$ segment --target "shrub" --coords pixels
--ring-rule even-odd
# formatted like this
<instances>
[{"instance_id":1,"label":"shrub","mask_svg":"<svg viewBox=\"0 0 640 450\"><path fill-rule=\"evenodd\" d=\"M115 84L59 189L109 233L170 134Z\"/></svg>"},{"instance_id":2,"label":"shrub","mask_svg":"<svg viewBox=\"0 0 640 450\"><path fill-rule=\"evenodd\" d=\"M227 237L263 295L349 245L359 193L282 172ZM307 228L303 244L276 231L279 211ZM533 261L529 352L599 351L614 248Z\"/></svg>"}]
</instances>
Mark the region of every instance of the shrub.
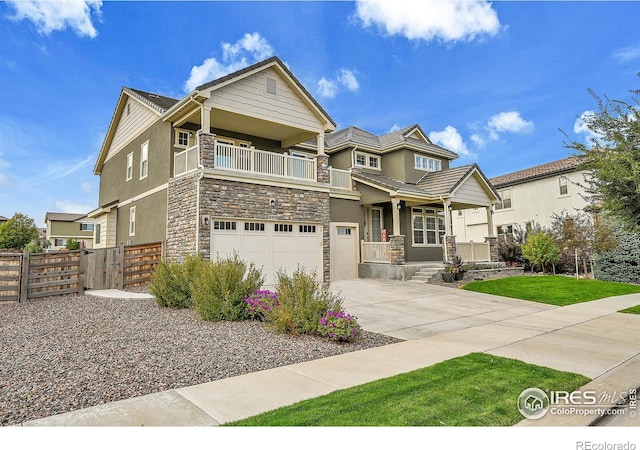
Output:
<instances>
[{"instance_id":1,"label":"shrub","mask_svg":"<svg viewBox=\"0 0 640 450\"><path fill-rule=\"evenodd\" d=\"M328 311L320 320L318 328L318 333L322 336L327 337L331 340L338 342L353 342L359 339L361 335L362 329L358 323L357 318L343 311Z\"/></svg>"},{"instance_id":2,"label":"shrub","mask_svg":"<svg viewBox=\"0 0 640 450\"><path fill-rule=\"evenodd\" d=\"M255 268L254 263L247 263L239 259L236 253L232 257L219 258L214 262L204 264L201 269L197 270L192 285L193 306L203 319L211 321L217 321L224 320L233 321L242 319L246 317L245 312L247 303L244 299L262 286L264 279L260 269Z\"/></svg>"},{"instance_id":3,"label":"shrub","mask_svg":"<svg viewBox=\"0 0 640 450\"><path fill-rule=\"evenodd\" d=\"M265 313L267 313L279 305L277 293L267 290L258 290L248 296L244 299L247 304L246 307L246 314L247 318L256 320L265 321Z\"/></svg>"},{"instance_id":4,"label":"shrub","mask_svg":"<svg viewBox=\"0 0 640 450\"><path fill-rule=\"evenodd\" d=\"M51 246L51 244L48 240L44 239L39 239L37 240L31 241L30 243L26 245L25 249L30 253L41 253L45 252L45 250Z\"/></svg>"},{"instance_id":5,"label":"shrub","mask_svg":"<svg viewBox=\"0 0 640 450\"><path fill-rule=\"evenodd\" d=\"M181 308L186 308L192 306L192 298L191 291L192 277L188 276L186 265L173 262L166 263L162 261L156 269L152 277L150 284L150 293L155 296L157 304L162 307Z\"/></svg>"},{"instance_id":6,"label":"shrub","mask_svg":"<svg viewBox=\"0 0 640 450\"><path fill-rule=\"evenodd\" d=\"M81 249L80 248L80 242L74 239L69 239L66 244L66 249L72 251Z\"/></svg>"},{"instance_id":7,"label":"shrub","mask_svg":"<svg viewBox=\"0 0 640 450\"><path fill-rule=\"evenodd\" d=\"M522 251L521 246L512 236L508 236L504 239L500 239L498 245L498 253L502 261L508 263L508 265L519 264L523 262Z\"/></svg>"},{"instance_id":8,"label":"shrub","mask_svg":"<svg viewBox=\"0 0 640 450\"><path fill-rule=\"evenodd\" d=\"M535 231L528 236L527 241L522 247L522 253L525 258L530 261L532 265L541 265L544 274L546 264L554 263L559 260L559 249L555 244L551 235L543 231Z\"/></svg>"},{"instance_id":9,"label":"shrub","mask_svg":"<svg viewBox=\"0 0 640 450\"><path fill-rule=\"evenodd\" d=\"M619 230L617 233L618 240L618 244L614 249L597 254L595 258L594 269L595 278L601 280L628 283L640 284L640 233L625 233Z\"/></svg>"},{"instance_id":10,"label":"shrub","mask_svg":"<svg viewBox=\"0 0 640 450\"><path fill-rule=\"evenodd\" d=\"M342 299L319 282L315 272L307 273L303 269L299 268L290 276L281 270L276 275L279 306L269 311L265 311L265 318L276 331L295 335L302 334L317 334L319 321L329 311L340 311L342 306Z\"/></svg>"}]
</instances>

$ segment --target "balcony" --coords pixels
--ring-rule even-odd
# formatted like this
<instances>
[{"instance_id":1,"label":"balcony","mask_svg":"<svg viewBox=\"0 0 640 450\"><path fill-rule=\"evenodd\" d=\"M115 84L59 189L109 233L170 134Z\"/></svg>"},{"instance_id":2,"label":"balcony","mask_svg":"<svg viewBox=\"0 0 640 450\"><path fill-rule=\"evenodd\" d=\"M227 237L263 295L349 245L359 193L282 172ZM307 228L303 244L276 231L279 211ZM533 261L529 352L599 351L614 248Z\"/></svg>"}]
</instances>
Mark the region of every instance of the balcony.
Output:
<instances>
[{"instance_id":1,"label":"balcony","mask_svg":"<svg viewBox=\"0 0 640 450\"><path fill-rule=\"evenodd\" d=\"M190 172L198 168L199 155L198 146L196 145L174 155L174 177L176 177Z\"/></svg>"},{"instance_id":2,"label":"balcony","mask_svg":"<svg viewBox=\"0 0 640 450\"><path fill-rule=\"evenodd\" d=\"M347 190L351 191L352 189L351 171L345 170L330 168L329 176L331 188Z\"/></svg>"},{"instance_id":3,"label":"balcony","mask_svg":"<svg viewBox=\"0 0 640 450\"><path fill-rule=\"evenodd\" d=\"M361 259L362 263L377 263L390 264L391 262L390 242L369 242L361 241Z\"/></svg>"}]
</instances>

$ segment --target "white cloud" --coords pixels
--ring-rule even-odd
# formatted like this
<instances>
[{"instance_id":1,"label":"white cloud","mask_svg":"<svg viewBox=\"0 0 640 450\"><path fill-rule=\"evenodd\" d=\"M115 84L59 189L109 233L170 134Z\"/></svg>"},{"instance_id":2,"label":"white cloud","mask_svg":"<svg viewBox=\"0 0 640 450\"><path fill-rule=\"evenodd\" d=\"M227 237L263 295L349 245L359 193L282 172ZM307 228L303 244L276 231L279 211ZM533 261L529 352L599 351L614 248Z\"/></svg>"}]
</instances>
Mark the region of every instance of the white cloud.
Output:
<instances>
[{"instance_id":1,"label":"white cloud","mask_svg":"<svg viewBox=\"0 0 640 450\"><path fill-rule=\"evenodd\" d=\"M590 110L586 110L578 117L574 123L573 129L574 133L583 135L585 143L589 145L593 143L593 140L596 140L601 136L594 132L587 126L587 122L589 121L589 117L595 115L594 111Z\"/></svg>"},{"instance_id":2,"label":"white cloud","mask_svg":"<svg viewBox=\"0 0 640 450\"><path fill-rule=\"evenodd\" d=\"M333 98L337 94L338 88L336 81L329 80L323 77L317 82L317 89L320 96L328 98Z\"/></svg>"},{"instance_id":3,"label":"white cloud","mask_svg":"<svg viewBox=\"0 0 640 450\"><path fill-rule=\"evenodd\" d=\"M470 138L473 143L477 146L475 147L483 148L486 144L486 140L482 135L478 134L473 134Z\"/></svg>"},{"instance_id":4,"label":"white cloud","mask_svg":"<svg viewBox=\"0 0 640 450\"><path fill-rule=\"evenodd\" d=\"M60 31L70 28L78 35L95 38L98 33L93 24L93 17L101 15L102 0L12 0L8 2L15 10L14 20L29 20L35 24L39 33L47 35L54 31Z\"/></svg>"},{"instance_id":5,"label":"white cloud","mask_svg":"<svg viewBox=\"0 0 640 450\"><path fill-rule=\"evenodd\" d=\"M509 132L514 133L527 133L532 131L534 127L534 123L531 121L524 120L518 111L510 111L508 112L502 112L490 117L487 123L490 133L491 139L497 140L499 137L499 133Z\"/></svg>"},{"instance_id":6,"label":"white cloud","mask_svg":"<svg viewBox=\"0 0 640 450\"><path fill-rule=\"evenodd\" d=\"M398 123L394 123L387 133L390 133L401 129L401 128Z\"/></svg>"},{"instance_id":7,"label":"white cloud","mask_svg":"<svg viewBox=\"0 0 640 450\"><path fill-rule=\"evenodd\" d=\"M328 98L334 98L341 90L343 88L350 92L356 92L359 90L360 86L359 82L356 76L356 71L349 69L341 68L333 78L321 77L317 84L317 89L318 95Z\"/></svg>"},{"instance_id":8,"label":"white cloud","mask_svg":"<svg viewBox=\"0 0 640 450\"><path fill-rule=\"evenodd\" d=\"M256 32L252 33L245 33L235 44L223 42L221 46L223 54L222 61L218 61L215 57L205 59L201 65L196 65L192 67L189 78L185 83L184 88L185 92L190 92L198 86L236 71L248 66L251 64L267 58L273 55L273 49L266 39Z\"/></svg>"},{"instance_id":9,"label":"white cloud","mask_svg":"<svg viewBox=\"0 0 640 450\"><path fill-rule=\"evenodd\" d=\"M71 213L87 213L96 207L86 204L79 203L67 200L60 200L58 201L54 201L53 205L56 212Z\"/></svg>"},{"instance_id":10,"label":"white cloud","mask_svg":"<svg viewBox=\"0 0 640 450\"><path fill-rule=\"evenodd\" d=\"M69 161L59 161L52 163L50 163L42 174L38 175L33 184L42 184L64 178L79 170L89 164L94 160L94 156L90 156L80 161L75 160Z\"/></svg>"},{"instance_id":11,"label":"white cloud","mask_svg":"<svg viewBox=\"0 0 640 450\"><path fill-rule=\"evenodd\" d=\"M432 131L429 135L430 140L434 143L459 154L460 155L474 158L477 156L471 152L470 152L463 138L456 128L448 124L443 131Z\"/></svg>"},{"instance_id":12,"label":"white cloud","mask_svg":"<svg viewBox=\"0 0 640 450\"><path fill-rule=\"evenodd\" d=\"M630 46L624 47L617 49L612 52L612 57L617 60L624 62L627 62L636 59L640 58L640 45L636 46Z\"/></svg>"},{"instance_id":13,"label":"white cloud","mask_svg":"<svg viewBox=\"0 0 640 450\"><path fill-rule=\"evenodd\" d=\"M365 28L374 25L385 31L388 36L401 35L411 40L415 39L429 41L436 39L446 42L469 41L484 35L492 36L498 33L500 24L496 11L492 9L491 3L484 1L434 0L421 1L409 0L358 0L356 6L356 17L361 20Z\"/></svg>"}]
</instances>

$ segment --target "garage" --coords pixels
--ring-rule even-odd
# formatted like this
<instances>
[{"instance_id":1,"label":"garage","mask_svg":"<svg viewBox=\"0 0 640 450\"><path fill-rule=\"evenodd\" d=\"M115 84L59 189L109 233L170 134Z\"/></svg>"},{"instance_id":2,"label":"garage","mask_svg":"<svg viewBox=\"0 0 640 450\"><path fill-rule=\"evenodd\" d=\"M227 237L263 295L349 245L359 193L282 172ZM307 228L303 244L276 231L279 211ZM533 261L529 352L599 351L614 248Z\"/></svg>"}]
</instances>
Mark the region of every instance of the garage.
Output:
<instances>
[{"instance_id":1,"label":"garage","mask_svg":"<svg viewBox=\"0 0 640 450\"><path fill-rule=\"evenodd\" d=\"M211 224L211 258L231 256L235 250L241 259L254 262L258 268L262 268L265 279L265 285L275 285L275 273L279 270L283 270L290 274L299 266L303 267L308 271L315 270L321 277L322 269L322 227L318 224L261 221L246 220L212 219Z\"/></svg>"},{"instance_id":2,"label":"garage","mask_svg":"<svg viewBox=\"0 0 640 450\"><path fill-rule=\"evenodd\" d=\"M331 267L331 281L336 281L348 279L354 279L358 277L357 271L358 255L358 239L359 233L358 228L358 224L352 223L330 223L330 229Z\"/></svg>"}]
</instances>

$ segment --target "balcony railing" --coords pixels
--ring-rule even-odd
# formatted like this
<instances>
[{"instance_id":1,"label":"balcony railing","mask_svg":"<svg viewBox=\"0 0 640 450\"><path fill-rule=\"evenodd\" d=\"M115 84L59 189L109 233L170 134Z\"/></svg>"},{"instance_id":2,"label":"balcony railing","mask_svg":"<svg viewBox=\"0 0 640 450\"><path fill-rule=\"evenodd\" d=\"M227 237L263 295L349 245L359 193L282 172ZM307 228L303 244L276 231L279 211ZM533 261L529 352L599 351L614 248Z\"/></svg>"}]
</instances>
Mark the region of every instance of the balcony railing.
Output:
<instances>
[{"instance_id":1,"label":"balcony railing","mask_svg":"<svg viewBox=\"0 0 640 450\"><path fill-rule=\"evenodd\" d=\"M199 147L196 145L174 155L174 177L187 173L193 170L197 169L198 165L199 157Z\"/></svg>"},{"instance_id":2,"label":"balcony railing","mask_svg":"<svg viewBox=\"0 0 640 450\"><path fill-rule=\"evenodd\" d=\"M369 242L361 241L361 255L363 263L382 263L389 264L391 263L390 248L390 242Z\"/></svg>"},{"instance_id":3,"label":"balcony railing","mask_svg":"<svg viewBox=\"0 0 640 450\"><path fill-rule=\"evenodd\" d=\"M226 144L217 143L215 147L214 163L216 168L242 172L263 174L271 176L294 178L312 181L316 181L317 175L316 160L308 158L298 157L244 147L240 147Z\"/></svg>"},{"instance_id":4,"label":"balcony railing","mask_svg":"<svg viewBox=\"0 0 640 450\"><path fill-rule=\"evenodd\" d=\"M336 169L330 168L330 184L332 188L344 189L348 190L352 190L352 185L351 172L347 170Z\"/></svg>"},{"instance_id":5,"label":"balcony railing","mask_svg":"<svg viewBox=\"0 0 640 450\"><path fill-rule=\"evenodd\" d=\"M490 261L490 243L470 242L456 242L456 255L460 257L465 262L486 262Z\"/></svg>"}]
</instances>

